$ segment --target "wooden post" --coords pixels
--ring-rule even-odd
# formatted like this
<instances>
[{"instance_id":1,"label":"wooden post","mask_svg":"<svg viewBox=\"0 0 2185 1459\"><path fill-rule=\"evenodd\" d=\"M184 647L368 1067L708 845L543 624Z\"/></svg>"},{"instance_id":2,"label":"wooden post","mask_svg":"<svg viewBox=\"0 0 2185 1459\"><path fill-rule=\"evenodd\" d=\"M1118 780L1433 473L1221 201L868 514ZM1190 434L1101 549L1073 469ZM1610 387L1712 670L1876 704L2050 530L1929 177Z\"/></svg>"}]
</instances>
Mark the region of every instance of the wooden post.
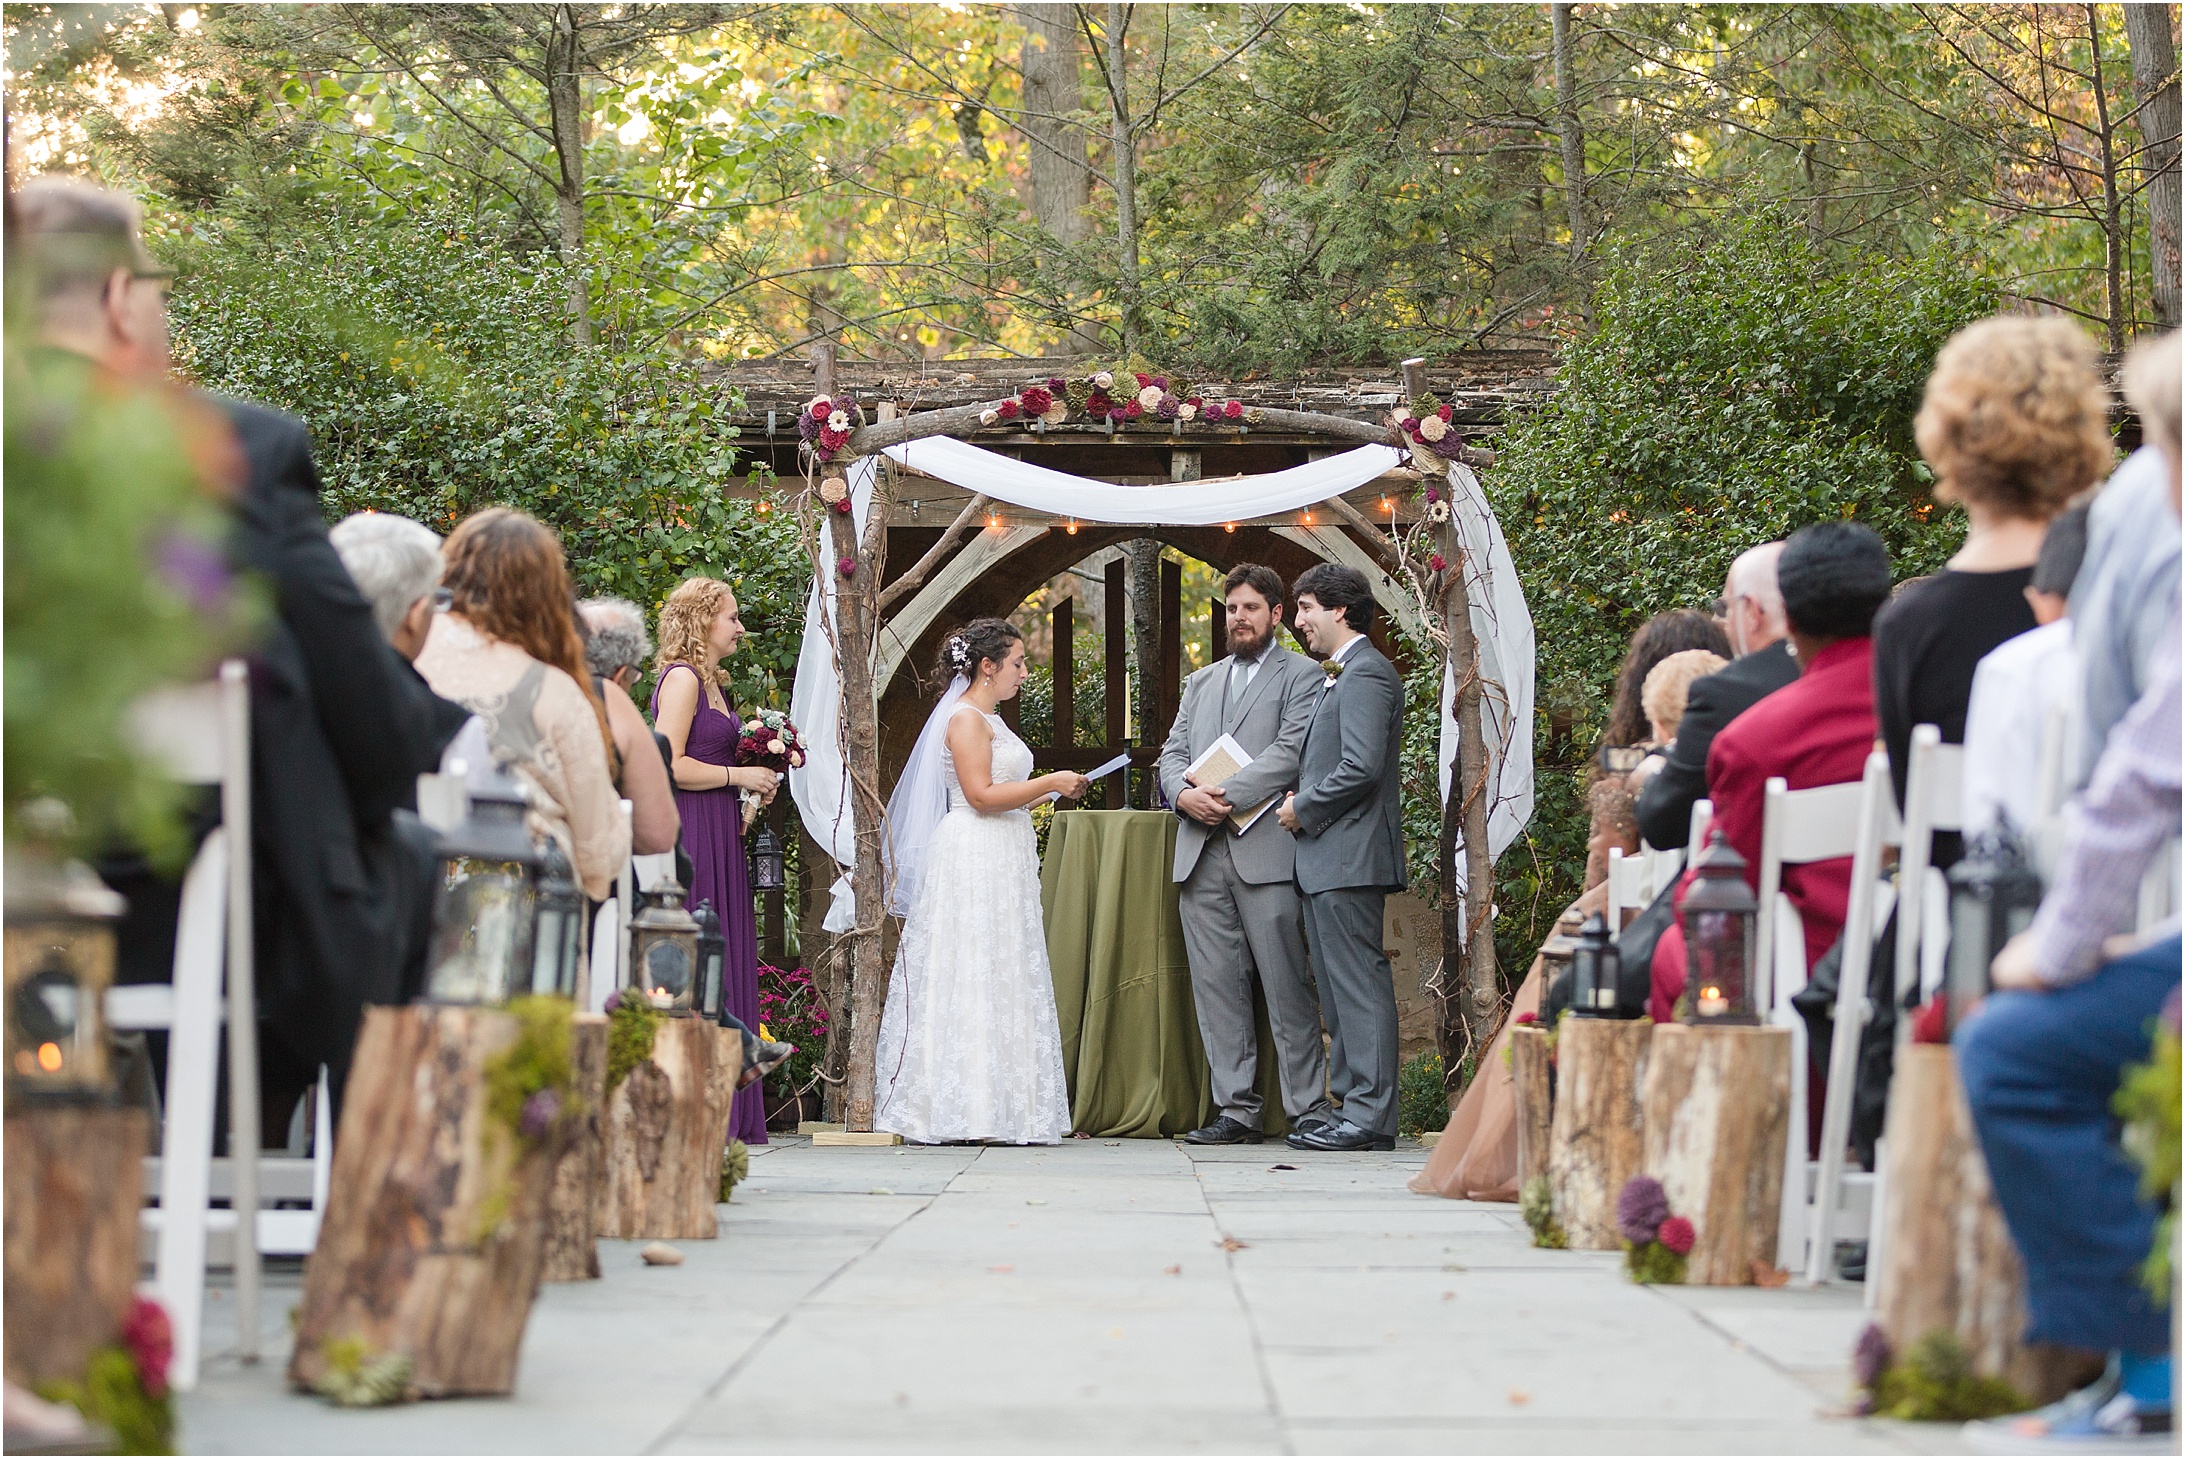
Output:
<instances>
[{"instance_id":1,"label":"wooden post","mask_svg":"<svg viewBox=\"0 0 2185 1459\"><path fill-rule=\"evenodd\" d=\"M2037 1403L2053 1399L2069 1384L2069 1364L2057 1350L2022 1342L2026 1319L2023 1266L1993 1193L1950 1046L1906 1043L1898 1048L1882 1149L1882 1238L1877 1267L1867 1278L1877 1283L1877 1320L1899 1353L1934 1331L1951 1331L1961 1340L1978 1373L2006 1377Z\"/></svg>"},{"instance_id":2,"label":"wooden post","mask_svg":"<svg viewBox=\"0 0 2185 1459\"><path fill-rule=\"evenodd\" d=\"M1643 1169L1643 1123L1640 1092L1653 1025L1649 1022L1567 1018L1560 1022L1557 1045L1557 1085L1551 1128L1550 1178L1556 1215L1574 1249L1617 1249L1621 1243L1615 1216L1616 1201L1625 1183Z\"/></svg>"},{"instance_id":3,"label":"wooden post","mask_svg":"<svg viewBox=\"0 0 2185 1459\"><path fill-rule=\"evenodd\" d=\"M598 1209L605 1178L604 1110L608 1020L604 1015L581 1013L574 1016L572 1035L573 1092L584 1103L584 1114L572 1138L555 1163L548 1206L542 1281L561 1282L595 1279L601 1276L596 1243Z\"/></svg>"},{"instance_id":4,"label":"wooden post","mask_svg":"<svg viewBox=\"0 0 2185 1459\"><path fill-rule=\"evenodd\" d=\"M1553 1108L1547 1033L1536 1025L1513 1028L1509 1033L1518 1164L1517 1178L1520 1192L1531 1179L1549 1175Z\"/></svg>"},{"instance_id":5,"label":"wooden post","mask_svg":"<svg viewBox=\"0 0 2185 1459\"><path fill-rule=\"evenodd\" d=\"M879 795L878 704L872 677L872 652L876 631L876 600L885 568L887 493L877 487L871 495L864 540L860 542L852 514L826 511L835 561L852 560L856 570L848 578L836 573L836 645L841 694L844 757L848 770L855 845L852 887L856 904L856 924L847 937L850 986L850 1031L845 1118L850 1130L871 1131L875 1100L875 1061L885 973L881 963L881 930L885 907L881 833L884 804ZM835 343L825 339L812 347L817 393L834 394Z\"/></svg>"},{"instance_id":6,"label":"wooden post","mask_svg":"<svg viewBox=\"0 0 2185 1459\"><path fill-rule=\"evenodd\" d=\"M26 1389L46 1380L82 1381L91 1353L115 1342L128 1311L137 1276L143 1159L148 1143L148 1119L142 1110L87 1105L40 1105L25 1099L13 1103L4 1121L5 1197L4 1219L6 1377Z\"/></svg>"},{"instance_id":7,"label":"wooden post","mask_svg":"<svg viewBox=\"0 0 2185 1459\"><path fill-rule=\"evenodd\" d=\"M1774 1269L1784 1166L1783 1145L1790 1118L1790 1031L1781 1028L1695 1027L1669 1023L1654 1030L1644 1083L1644 1169L1662 1182L1672 1211L1692 1221L1697 1239L1688 1259L1687 1282L1696 1285L1749 1285L1756 1268Z\"/></svg>"},{"instance_id":8,"label":"wooden post","mask_svg":"<svg viewBox=\"0 0 2185 1459\"><path fill-rule=\"evenodd\" d=\"M1159 629L1159 681L1149 699L1155 707L1156 723L1145 728L1140 738L1148 745L1163 744L1180 708L1182 671L1181 648L1181 563L1164 557L1160 564Z\"/></svg>"},{"instance_id":9,"label":"wooden post","mask_svg":"<svg viewBox=\"0 0 2185 1459\"><path fill-rule=\"evenodd\" d=\"M488 1129L486 1064L516 1041L520 1025L505 1012L483 1008L413 1005L367 1008L347 1088L325 1215L307 1268L288 1379L307 1388L327 1372L327 1344L354 1340L369 1359L400 1353L411 1360L410 1388L419 1395L506 1394L513 1388L521 1339L543 1267L548 1199L561 1149L547 1142L526 1148L511 1131Z\"/></svg>"},{"instance_id":10,"label":"wooden post","mask_svg":"<svg viewBox=\"0 0 2185 1459\"><path fill-rule=\"evenodd\" d=\"M713 1239L717 1234L718 1186L741 1058L741 1036L706 1019L675 1017L658 1025L650 1060L635 1066L607 1103L606 1173L598 1234L615 1239Z\"/></svg>"},{"instance_id":11,"label":"wooden post","mask_svg":"<svg viewBox=\"0 0 2185 1459\"><path fill-rule=\"evenodd\" d=\"M1210 607L1210 652L1208 663L1215 663L1228 654L1228 643L1225 600L1217 595L1212 601Z\"/></svg>"},{"instance_id":12,"label":"wooden post","mask_svg":"<svg viewBox=\"0 0 2185 1459\"><path fill-rule=\"evenodd\" d=\"M1048 744L1054 749L1067 750L1074 746L1074 597L1066 597L1054 606L1051 616L1052 662L1052 727Z\"/></svg>"},{"instance_id":13,"label":"wooden post","mask_svg":"<svg viewBox=\"0 0 2185 1459\"><path fill-rule=\"evenodd\" d=\"M778 966L786 960L785 902L787 893L785 887L764 892L761 898L762 907L761 954L771 964ZM767 821L774 832L777 844L786 852L793 834L788 822L788 813L792 802L787 796L778 796L765 813Z\"/></svg>"},{"instance_id":14,"label":"wooden post","mask_svg":"<svg viewBox=\"0 0 2185 1459\"><path fill-rule=\"evenodd\" d=\"M1104 660L1106 747L1112 751L1127 747L1127 658L1128 608L1125 587L1126 560L1120 556L1107 563L1104 579L1104 603L1105 625ZM1103 804L1109 809L1128 806L1128 771L1108 780Z\"/></svg>"}]
</instances>

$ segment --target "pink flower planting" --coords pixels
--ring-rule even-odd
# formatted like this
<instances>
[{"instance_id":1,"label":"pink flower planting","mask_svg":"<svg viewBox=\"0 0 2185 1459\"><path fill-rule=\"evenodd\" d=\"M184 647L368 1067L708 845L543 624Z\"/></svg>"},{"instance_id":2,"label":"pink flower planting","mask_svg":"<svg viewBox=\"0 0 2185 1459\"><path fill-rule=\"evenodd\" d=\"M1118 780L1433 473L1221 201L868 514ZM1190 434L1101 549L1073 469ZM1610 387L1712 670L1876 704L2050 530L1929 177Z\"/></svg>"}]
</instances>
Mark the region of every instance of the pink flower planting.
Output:
<instances>
[{"instance_id":1,"label":"pink flower planting","mask_svg":"<svg viewBox=\"0 0 2185 1459\"><path fill-rule=\"evenodd\" d=\"M135 1365L146 1396L156 1400L167 1392L169 1369L173 1354L173 1329L168 1315L160 1302L137 1295L132 1300L121 1330L121 1340Z\"/></svg>"},{"instance_id":2,"label":"pink flower planting","mask_svg":"<svg viewBox=\"0 0 2185 1459\"><path fill-rule=\"evenodd\" d=\"M1695 1243L1695 1230L1689 1218L1673 1215L1661 1222L1657 1232L1657 1238L1664 1247L1678 1256L1687 1256Z\"/></svg>"}]
</instances>

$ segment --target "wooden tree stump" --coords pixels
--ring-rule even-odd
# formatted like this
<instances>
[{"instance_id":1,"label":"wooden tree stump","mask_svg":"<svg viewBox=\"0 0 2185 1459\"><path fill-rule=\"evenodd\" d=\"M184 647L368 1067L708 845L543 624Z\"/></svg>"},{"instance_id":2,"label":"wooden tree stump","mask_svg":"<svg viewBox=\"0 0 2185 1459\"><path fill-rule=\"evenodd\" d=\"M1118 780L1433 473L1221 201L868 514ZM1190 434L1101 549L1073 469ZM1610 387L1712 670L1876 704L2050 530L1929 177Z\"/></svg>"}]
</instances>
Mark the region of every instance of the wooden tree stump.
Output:
<instances>
[{"instance_id":1,"label":"wooden tree stump","mask_svg":"<svg viewBox=\"0 0 2185 1459\"><path fill-rule=\"evenodd\" d=\"M1696 1026L1667 1024L1655 1029L1643 1090L1645 1137L1644 1169L1662 1182L1672 1210L1693 1222L1696 1242L1688 1258L1687 1282L1697 1285L1745 1286L1753 1282L1755 1262L1774 1268L1779 1225L1784 1142L1789 1116L1791 1037L1788 1029Z\"/></svg>"},{"instance_id":2,"label":"wooden tree stump","mask_svg":"<svg viewBox=\"0 0 2185 1459\"><path fill-rule=\"evenodd\" d=\"M606 1166L599 1235L618 1239L712 1239L717 1233L716 1203L741 1055L740 1035L705 1019L667 1019L657 1028L651 1058L634 1069L607 1101Z\"/></svg>"},{"instance_id":3,"label":"wooden tree stump","mask_svg":"<svg viewBox=\"0 0 2185 1459\"><path fill-rule=\"evenodd\" d=\"M411 1361L410 1387L418 1395L507 1394L513 1388L521 1340L543 1265L547 1202L560 1142L530 1144L494 1127L487 1107L486 1065L520 1036L516 1018L494 1009L414 1005L367 1009L346 1091L324 1221L306 1272L289 1381L308 1388L327 1371L327 1344L354 1341L368 1361L399 1353Z\"/></svg>"},{"instance_id":4,"label":"wooden tree stump","mask_svg":"<svg viewBox=\"0 0 2185 1459\"><path fill-rule=\"evenodd\" d=\"M2076 1363L2059 1349L2022 1341L2027 1319L2022 1263L1994 1195L1950 1046L1911 1043L1897 1051L1882 1150L1882 1251L1870 1280L1877 1281L1878 1321L1898 1352L1937 1330L1954 1332L1981 1374L2005 1377L2036 1402L2048 1402L2069 1388Z\"/></svg>"},{"instance_id":5,"label":"wooden tree stump","mask_svg":"<svg viewBox=\"0 0 2185 1459\"><path fill-rule=\"evenodd\" d=\"M1535 1025L1511 1029L1509 1041L1517 1148L1517 1178L1520 1191L1534 1178L1548 1176L1550 1168L1552 1101L1547 1033Z\"/></svg>"},{"instance_id":6,"label":"wooden tree stump","mask_svg":"<svg viewBox=\"0 0 2185 1459\"><path fill-rule=\"evenodd\" d=\"M116 1341L137 1281L143 1159L148 1147L148 1118L143 1110L83 1105L21 1103L4 1120L5 1195L4 1242L6 1377L26 1389L43 1380L81 1380L91 1353Z\"/></svg>"},{"instance_id":7,"label":"wooden tree stump","mask_svg":"<svg viewBox=\"0 0 2185 1459\"><path fill-rule=\"evenodd\" d=\"M601 1275L597 1249L597 1212L605 1179L605 1085L608 1021L603 1015L577 1014L574 1021L572 1045L573 1084L576 1096L584 1102L585 1111L570 1141L556 1162L549 1200L542 1280L552 1283L596 1279Z\"/></svg>"},{"instance_id":8,"label":"wooden tree stump","mask_svg":"<svg viewBox=\"0 0 2185 1459\"><path fill-rule=\"evenodd\" d=\"M1555 1215L1575 1249L1615 1249L1622 1245L1615 1218L1615 1202L1625 1183L1643 1168L1643 1125L1640 1090L1653 1025L1646 1020L1622 1021L1570 1017L1559 1022L1556 1093L1551 1124L1549 1173Z\"/></svg>"}]
</instances>

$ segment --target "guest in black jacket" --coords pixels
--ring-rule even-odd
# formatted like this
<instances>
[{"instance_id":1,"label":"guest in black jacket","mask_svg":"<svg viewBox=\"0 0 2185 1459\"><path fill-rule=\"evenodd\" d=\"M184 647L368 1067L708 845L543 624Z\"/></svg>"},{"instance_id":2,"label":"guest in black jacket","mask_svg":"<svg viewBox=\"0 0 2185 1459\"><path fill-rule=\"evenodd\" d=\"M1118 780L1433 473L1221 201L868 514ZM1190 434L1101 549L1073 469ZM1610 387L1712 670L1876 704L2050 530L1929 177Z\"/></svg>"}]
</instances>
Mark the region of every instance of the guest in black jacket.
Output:
<instances>
[{"instance_id":1,"label":"guest in black jacket","mask_svg":"<svg viewBox=\"0 0 2185 1459\"><path fill-rule=\"evenodd\" d=\"M1784 544L1772 542L1748 550L1731 564L1718 612L1736 658L1724 668L1691 682L1685 711L1673 746L1646 778L1636 804L1639 829L1647 844L1666 850L1685 846L1689 839L1692 806L1707 795L1706 763L1715 735L1755 702L1799 678L1799 667L1787 644L1788 625L1776 576L1776 562Z\"/></svg>"},{"instance_id":2,"label":"guest in black jacket","mask_svg":"<svg viewBox=\"0 0 2185 1459\"><path fill-rule=\"evenodd\" d=\"M397 658L329 542L306 432L293 417L238 401L210 400L234 431L227 475L237 522L232 555L266 585L275 614L250 662L255 943L268 1135L282 1141L294 1100L327 1064L338 1100L364 1004L397 1001L414 987L429 914L430 839L413 816L415 775L433 768L459 719ZM142 249L135 204L119 195L65 180L37 180L15 194L13 243L36 259L37 308L45 344L86 356L118 377L151 384L164 378L168 362L162 276ZM125 931L136 977L163 978L171 966L174 904L146 871L127 888L139 928Z\"/></svg>"}]
</instances>

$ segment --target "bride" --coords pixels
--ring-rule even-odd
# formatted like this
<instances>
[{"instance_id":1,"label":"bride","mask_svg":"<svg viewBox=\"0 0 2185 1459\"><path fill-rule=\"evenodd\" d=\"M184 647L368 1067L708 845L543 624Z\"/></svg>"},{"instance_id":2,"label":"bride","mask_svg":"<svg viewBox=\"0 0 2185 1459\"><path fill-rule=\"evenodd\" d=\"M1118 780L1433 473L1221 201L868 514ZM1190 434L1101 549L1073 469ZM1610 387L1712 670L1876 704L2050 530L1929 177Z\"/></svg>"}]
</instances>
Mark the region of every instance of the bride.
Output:
<instances>
[{"instance_id":1,"label":"bride","mask_svg":"<svg viewBox=\"0 0 2185 1459\"><path fill-rule=\"evenodd\" d=\"M894 888L889 909L906 918L889 984L879 1037L875 1127L921 1143L987 1140L1027 1144L1060 1142L1069 1134L1070 1114L1042 912L1038 860L1030 807L1049 795L1080 799L1088 786L1084 775L1060 771L1029 780L1033 755L994 710L1017 693L1027 674L1022 634L1005 620L981 617L945 640L941 666L952 682L922 732L889 806L886 857Z\"/></svg>"}]
</instances>

